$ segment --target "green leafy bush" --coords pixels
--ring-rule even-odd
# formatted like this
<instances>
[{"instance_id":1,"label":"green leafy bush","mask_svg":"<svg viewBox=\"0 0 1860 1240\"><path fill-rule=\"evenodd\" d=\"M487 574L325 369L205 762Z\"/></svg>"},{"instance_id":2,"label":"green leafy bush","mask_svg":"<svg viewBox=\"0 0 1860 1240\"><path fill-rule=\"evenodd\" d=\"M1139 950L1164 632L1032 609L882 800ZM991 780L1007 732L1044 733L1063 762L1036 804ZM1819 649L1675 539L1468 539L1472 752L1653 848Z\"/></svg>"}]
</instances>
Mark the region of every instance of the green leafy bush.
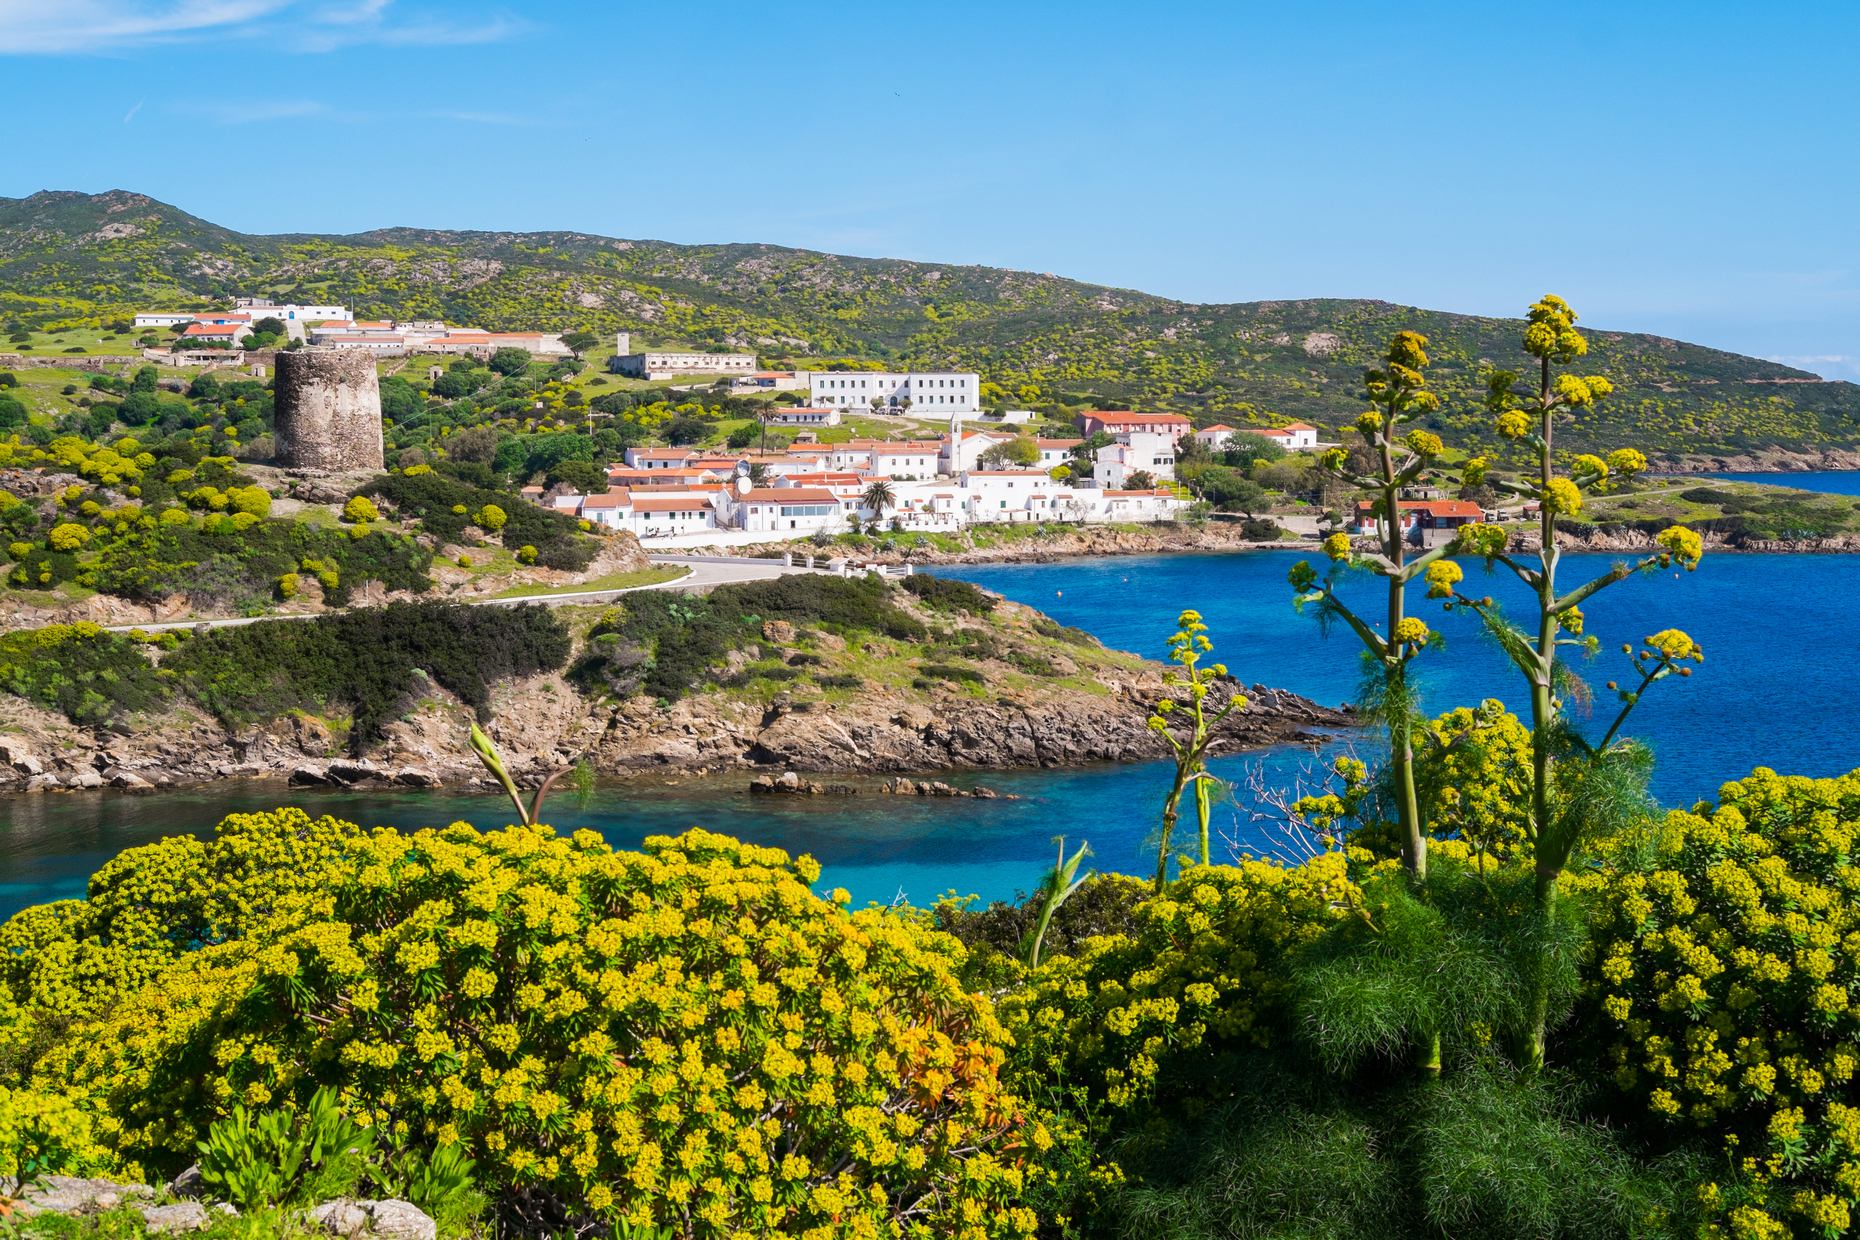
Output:
<instances>
[{"instance_id":1,"label":"green leafy bush","mask_svg":"<svg viewBox=\"0 0 1860 1240\"><path fill-rule=\"evenodd\" d=\"M977 670L944 664L928 663L921 666L919 670L924 677L962 683L983 683L985 677Z\"/></svg>"},{"instance_id":2,"label":"green leafy bush","mask_svg":"<svg viewBox=\"0 0 1860 1240\"><path fill-rule=\"evenodd\" d=\"M481 712L488 706L491 681L560 668L567 660L571 644L565 627L550 609L536 603L501 609L436 603L392 603L386 606L299 621L223 627L195 637L164 663L193 699L228 724L265 720L295 707L320 713L339 703L353 710L352 744L360 748L379 737L382 726L397 715L422 672Z\"/></svg>"},{"instance_id":3,"label":"green leafy bush","mask_svg":"<svg viewBox=\"0 0 1860 1240\"><path fill-rule=\"evenodd\" d=\"M44 708L61 712L76 723L101 723L118 711L144 709L161 703L166 697L165 687L136 644L91 622L57 625L0 635L0 688Z\"/></svg>"},{"instance_id":4,"label":"green leafy bush","mask_svg":"<svg viewBox=\"0 0 1860 1240\"><path fill-rule=\"evenodd\" d=\"M969 582L939 577L921 573L915 573L903 580L903 588L930 608L940 611L966 610L975 615L983 615L993 611L997 601Z\"/></svg>"},{"instance_id":5,"label":"green leafy bush","mask_svg":"<svg viewBox=\"0 0 1860 1240\"><path fill-rule=\"evenodd\" d=\"M597 541L582 533L575 518L549 511L509 494L472 485L437 473L410 475L402 473L379 476L358 491L356 495L384 497L403 513L418 516L425 532L442 542L459 542L467 525L475 523L472 514L494 509L505 518L499 531L508 545L535 547L538 564L551 568L577 572L592 561L598 549Z\"/></svg>"},{"instance_id":6,"label":"green leafy bush","mask_svg":"<svg viewBox=\"0 0 1860 1240\"><path fill-rule=\"evenodd\" d=\"M326 1086L317 1090L300 1111L276 1109L252 1115L243 1104L235 1104L227 1118L213 1123L205 1140L198 1143L198 1165L202 1179L216 1199L229 1201L244 1212L279 1206L307 1206L350 1195L367 1170L377 1137L373 1129L355 1124L340 1108L337 1090Z\"/></svg>"}]
</instances>

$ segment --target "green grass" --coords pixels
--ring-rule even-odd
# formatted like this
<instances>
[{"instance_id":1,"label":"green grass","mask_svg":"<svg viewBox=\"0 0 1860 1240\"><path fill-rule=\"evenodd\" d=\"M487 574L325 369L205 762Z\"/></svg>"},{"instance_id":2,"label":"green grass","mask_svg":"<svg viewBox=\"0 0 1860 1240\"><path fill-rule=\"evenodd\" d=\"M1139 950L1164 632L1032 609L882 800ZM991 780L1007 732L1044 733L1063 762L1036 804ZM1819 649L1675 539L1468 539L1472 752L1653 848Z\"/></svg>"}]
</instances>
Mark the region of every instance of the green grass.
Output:
<instances>
[{"instance_id":1,"label":"green grass","mask_svg":"<svg viewBox=\"0 0 1860 1240\"><path fill-rule=\"evenodd\" d=\"M625 589L673 581L689 575L692 570L687 567L657 567L649 569L611 575L579 585L552 586L539 584L513 587L491 596L498 599L527 598L540 598L555 594L570 594Z\"/></svg>"}]
</instances>

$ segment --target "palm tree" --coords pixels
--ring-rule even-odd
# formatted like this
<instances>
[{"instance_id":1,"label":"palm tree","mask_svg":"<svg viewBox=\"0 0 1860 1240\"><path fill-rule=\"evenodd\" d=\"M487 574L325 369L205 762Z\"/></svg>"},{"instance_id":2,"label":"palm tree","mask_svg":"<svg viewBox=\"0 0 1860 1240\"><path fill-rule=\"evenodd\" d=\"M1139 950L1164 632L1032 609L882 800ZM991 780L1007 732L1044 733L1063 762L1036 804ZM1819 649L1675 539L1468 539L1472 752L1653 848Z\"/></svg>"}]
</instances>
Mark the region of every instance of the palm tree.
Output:
<instances>
[{"instance_id":1,"label":"palm tree","mask_svg":"<svg viewBox=\"0 0 1860 1240\"><path fill-rule=\"evenodd\" d=\"M889 481L884 479L876 479L862 492L861 503L875 512L875 517L882 520L885 509L896 507L895 494Z\"/></svg>"}]
</instances>

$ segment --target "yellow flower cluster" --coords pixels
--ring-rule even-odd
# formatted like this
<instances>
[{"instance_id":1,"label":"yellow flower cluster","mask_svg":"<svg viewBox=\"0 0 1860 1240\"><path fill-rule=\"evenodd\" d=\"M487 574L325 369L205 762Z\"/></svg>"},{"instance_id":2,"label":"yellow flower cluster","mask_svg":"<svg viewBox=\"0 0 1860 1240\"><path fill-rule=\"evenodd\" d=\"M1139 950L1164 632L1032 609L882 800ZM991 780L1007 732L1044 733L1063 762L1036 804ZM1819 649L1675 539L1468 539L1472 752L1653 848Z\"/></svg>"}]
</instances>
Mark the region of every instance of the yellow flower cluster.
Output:
<instances>
[{"instance_id":1,"label":"yellow flower cluster","mask_svg":"<svg viewBox=\"0 0 1860 1240\"><path fill-rule=\"evenodd\" d=\"M1829 1227L1860 1200L1860 1110L1848 1105L1860 1059L1853 997L1860 988L1860 870L1851 861L1860 826L1860 771L1831 781L1781 776L1763 768L1723 787L1718 806L1670 813L1647 840L1621 839L1612 848L1653 847L1653 871L1623 868L1602 880L1590 985L1615 1083L1658 1116L1721 1130L1742 1174L1734 1192L1713 1186L1709 1205L1735 1234L1787 1234L1786 1216ZM1671 631L1649 641L1677 651L1692 645L1686 635Z\"/></svg>"},{"instance_id":2,"label":"yellow flower cluster","mask_svg":"<svg viewBox=\"0 0 1860 1240\"><path fill-rule=\"evenodd\" d=\"M232 819L213 845L178 839L126 854L98 879L127 940L107 949L65 934L49 911L26 933L7 979L55 971L70 977L69 1007L100 1014L44 1057L39 1075L81 1096L111 1101L108 1137L119 1150L185 1152L210 1122L245 1097L302 1098L315 1083L337 1084L353 1113L458 1136L492 1184L538 1183L636 1229L701 1219L700 1234L899 1235L908 1226L970 1240L1030 1233L1027 1155L1053 1138L998 1078L1009 1039L987 1000L967 991L956 976L965 954L957 942L891 910L848 911L809 892L816 864L701 832L649 839L643 853L614 852L590 831L562 840L543 827L481 833L464 824L406 836L283 812ZM81 951L117 953L105 967L134 976L86 995L83 975L55 962ZM206 929L225 942L176 956L173 940Z\"/></svg>"},{"instance_id":3,"label":"yellow flower cluster","mask_svg":"<svg viewBox=\"0 0 1860 1240\"><path fill-rule=\"evenodd\" d=\"M1425 578L1429 586L1427 597L1431 599L1443 599L1451 597L1455 587L1464 577L1463 571L1458 564L1450 560L1438 560L1425 570Z\"/></svg>"},{"instance_id":4,"label":"yellow flower cluster","mask_svg":"<svg viewBox=\"0 0 1860 1240\"><path fill-rule=\"evenodd\" d=\"M1656 535L1655 541L1662 549L1660 563L1662 567L1668 567L1674 562L1681 564L1689 571L1695 571L1702 559L1703 545L1700 536L1694 531L1682 526L1672 526Z\"/></svg>"},{"instance_id":5,"label":"yellow flower cluster","mask_svg":"<svg viewBox=\"0 0 1860 1240\"><path fill-rule=\"evenodd\" d=\"M1342 532L1330 534L1323 542L1322 549L1329 558L1334 561L1346 560L1350 558L1352 553L1351 540L1349 534Z\"/></svg>"},{"instance_id":6,"label":"yellow flower cluster","mask_svg":"<svg viewBox=\"0 0 1860 1240\"><path fill-rule=\"evenodd\" d=\"M1136 906L1137 937L1117 935L1089 939L1077 955L1044 961L1025 986L1002 1001L1001 1016L1033 1070L1086 1085L1095 1097L1122 1111L1171 1102L1169 1069L1178 1057L1207 1062L1227 1047L1268 1044L1272 1020L1288 996L1287 957L1322 933L1359 894L1346 876L1344 855L1330 851L1296 869L1249 861L1236 866L1191 869L1160 896ZM1214 1097L1200 1080L1188 1102L1203 1107Z\"/></svg>"},{"instance_id":7,"label":"yellow flower cluster","mask_svg":"<svg viewBox=\"0 0 1860 1240\"><path fill-rule=\"evenodd\" d=\"M1572 328L1577 316L1564 300L1554 295L1547 295L1527 309L1528 324L1523 342L1526 351L1534 357L1547 359L1556 364L1566 364L1587 352L1586 340Z\"/></svg>"},{"instance_id":8,"label":"yellow flower cluster","mask_svg":"<svg viewBox=\"0 0 1860 1240\"><path fill-rule=\"evenodd\" d=\"M1424 621L1414 617L1406 617L1397 623L1392 635L1393 642L1399 645L1411 644L1420 646L1428 643L1432 636Z\"/></svg>"},{"instance_id":9,"label":"yellow flower cluster","mask_svg":"<svg viewBox=\"0 0 1860 1240\"><path fill-rule=\"evenodd\" d=\"M1413 430L1404 439L1405 446L1417 455L1430 458L1438 456L1443 450L1443 443L1437 435L1423 430Z\"/></svg>"},{"instance_id":10,"label":"yellow flower cluster","mask_svg":"<svg viewBox=\"0 0 1860 1240\"><path fill-rule=\"evenodd\" d=\"M1574 514L1582 509L1584 501L1581 491L1575 483L1565 478L1552 478L1543 489L1541 502L1546 512L1554 514Z\"/></svg>"}]
</instances>

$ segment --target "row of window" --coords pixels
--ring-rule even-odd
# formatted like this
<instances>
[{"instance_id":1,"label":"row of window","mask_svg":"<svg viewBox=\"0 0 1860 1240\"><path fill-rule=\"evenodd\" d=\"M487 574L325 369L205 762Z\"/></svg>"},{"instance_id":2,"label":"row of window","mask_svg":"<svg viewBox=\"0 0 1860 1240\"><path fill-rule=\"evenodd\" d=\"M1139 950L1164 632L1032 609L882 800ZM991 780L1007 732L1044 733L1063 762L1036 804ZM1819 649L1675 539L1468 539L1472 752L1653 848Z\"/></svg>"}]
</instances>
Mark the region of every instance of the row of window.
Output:
<instances>
[{"instance_id":1,"label":"row of window","mask_svg":"<svg viewBox=\"0 0 1860 1240\"><path fill-rule=\"evenodd\" d=\"M816 504L812 505L803 505L781 506L780 515L785 517L794 516L823 516L832 515L838 512L838 506L830 504Z\"/></svg>"}]
</instances>

